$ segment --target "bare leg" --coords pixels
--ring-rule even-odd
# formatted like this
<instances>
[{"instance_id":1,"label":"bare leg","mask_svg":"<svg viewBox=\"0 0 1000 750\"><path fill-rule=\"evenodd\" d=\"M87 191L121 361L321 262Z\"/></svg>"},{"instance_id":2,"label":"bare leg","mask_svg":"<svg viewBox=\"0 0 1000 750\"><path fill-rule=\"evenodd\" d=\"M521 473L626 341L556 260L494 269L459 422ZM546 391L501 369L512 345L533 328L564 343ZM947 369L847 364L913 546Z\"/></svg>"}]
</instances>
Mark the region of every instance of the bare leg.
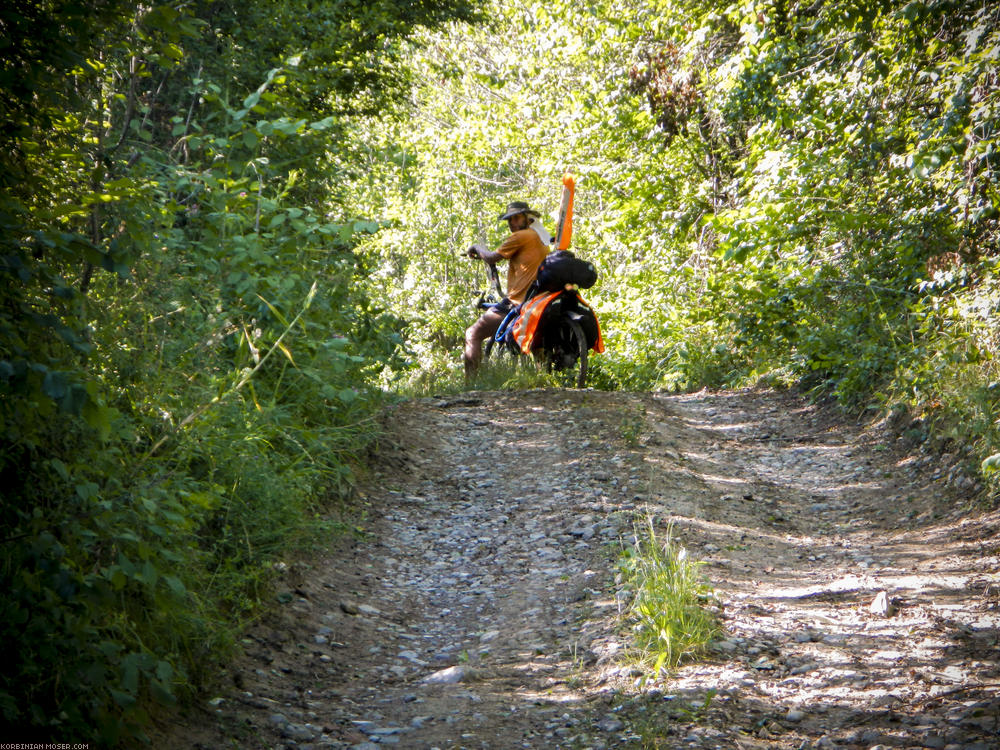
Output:
<instances>
[{"instance_id":1,"label":"bare leg","mask_svg":"<svg viewBox=\"0 0 1000 750\"><path fill-rule=\"evenodd\" d=\"M470 380L475 374L479 367L482 357L482 344L489 337L495 334L503 320L503 316L491 310L486 312L471 326L466 331L463 357L466 380Z\"/></svg>"}]
</instances>

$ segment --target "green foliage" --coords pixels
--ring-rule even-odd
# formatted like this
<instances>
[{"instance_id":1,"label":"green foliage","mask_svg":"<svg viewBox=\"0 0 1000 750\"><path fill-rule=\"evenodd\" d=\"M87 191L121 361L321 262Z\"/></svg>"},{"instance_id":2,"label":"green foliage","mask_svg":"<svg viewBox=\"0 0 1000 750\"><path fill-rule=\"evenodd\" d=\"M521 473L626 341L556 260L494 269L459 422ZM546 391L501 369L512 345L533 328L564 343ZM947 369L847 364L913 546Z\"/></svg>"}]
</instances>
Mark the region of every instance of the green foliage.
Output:
<instances>
[{"instance_id":1,"label":"green foliage","mask_svg":"<svg viewBox=\"0 0 1000 750\"><path fill-rule=\"evenodd\" d=\"M684 659L701 653L718 631L716 616L707 607L711 597L711 589L699 573L701 564L690 559L685 549L676 543L670 528L662 541L657 535L653 522L650 518L641 529L636 529L633 546L625 549L620 562L623 583L632 600L623 616L634 633L638 659L649 671L649 675L655 679L662 671L675 667Z\"/></svg>"},{"instance_id":2,"label":"green foliage","mask_svg":"<svg viewBox=\"0 0 1000 750\"><path fill-rule=\"evenodd\" d=\"M409 320L414 361L457 373L462 330L476 314L469 302L480 280L458 251L474 240L498 244L504 232L491 233L493 215L510 199L527 199L551 216L566 167L579 174L573 248L596 263L602 278L587 295L601 318L607 352L593 359L590 382L600 387L693 389L762 382L800 385L834 395L848 408L904 402L918 415L930 409L949 435L962 423L983 457L999 448L989 419L976 395L995 379L995 249L1000 238L997 88L1000 17L994 7L964 0L927 3L824 0L818 5L766 2L720 7L698 1L607 0L584 7L563 1L492 8L497 25L455 26L425 35L426 46L413 50L416 90L400 119L359 121L355 141L364 170L342 187L355 212L380 215L386 227L365 241L364 250L378 269L371 287L387 293L389 308Z\"/></svg>"},{"instance_id":3,"label":"green foliage","mask_svg":"<svg viewBox=\"0 0 1000 750\"><path fill-rule=\"evenodd\" d=\"M0 576L3 635L13 656L0 679L0 714L21 740L76 738L108 745L140 739L152 709L188 697L213 677L240 627L266 604L275 562L332 528L320 516L352 493L353 466L373 438L383 370L401 370L402 323L361 287L368 270L353 248L379 225L347 211L335 193L352 149L340 141L352 113L381 110L405 94L404 38L453 16L472 19L475 11L463 2L347 4L162 3L81 2L25 3L0 11L6 53L0 67L0 107L7 125L0 137L0 473L3 483Z\"/></svg>"}]
</instances>

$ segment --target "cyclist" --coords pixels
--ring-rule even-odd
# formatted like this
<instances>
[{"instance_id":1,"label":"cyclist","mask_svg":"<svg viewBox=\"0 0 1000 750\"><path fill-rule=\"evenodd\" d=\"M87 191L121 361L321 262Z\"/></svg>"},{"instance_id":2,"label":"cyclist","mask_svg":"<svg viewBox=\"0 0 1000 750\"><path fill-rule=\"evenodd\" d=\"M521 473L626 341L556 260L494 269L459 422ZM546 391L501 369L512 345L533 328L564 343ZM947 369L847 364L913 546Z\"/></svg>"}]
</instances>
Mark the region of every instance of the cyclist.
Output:
<instances>
[{"instance_id":1,"label":"cyclist","mask_svg":"<svg viewBox=\"0 0 1000 750\"><path fill-rule=\"evenodd\" d=\"M548 235L538 221L540 214L523 201L516 201L509 204L506 210L497 221L507 221L511 233L495 252L477 244L471 245L466 254L472 259L481 259L491 265L503 260L508 260L507 294L497 306L483 313L479 319L466 330L463 358L466 378L470 379L478 369L482 356L482 344L490 336L494 335L507 313L513 306L523 303L530 287L536 277L539 265L549 252L543 237Z\"/></svg>"}]
</instances>

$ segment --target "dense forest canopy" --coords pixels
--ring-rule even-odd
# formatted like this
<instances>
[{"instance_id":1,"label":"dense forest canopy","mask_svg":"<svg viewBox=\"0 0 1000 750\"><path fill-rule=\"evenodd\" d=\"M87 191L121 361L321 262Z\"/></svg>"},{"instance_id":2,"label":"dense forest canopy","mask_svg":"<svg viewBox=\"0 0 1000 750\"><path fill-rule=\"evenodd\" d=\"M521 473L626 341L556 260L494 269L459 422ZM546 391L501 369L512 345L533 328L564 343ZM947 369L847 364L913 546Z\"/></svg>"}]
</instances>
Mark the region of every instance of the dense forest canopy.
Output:
<instances>
[{"instance_id":1,"label":"dense forest canopy","mask_svg":"<svg viewBox=\"0 0 1000 750\"><path fill-rule=\"evenodd\" d=\"M272 565L288 548L309 543L328 504L350 497L353 467L377 432L373 414L384 398L459 381L458 348L482 271L460 254L471 241L502 239L496 217L509 200L528 200L551 216L565 169L578 175L574 250L596 263L602 276L590 297L602 320L607 352L595 360L598 387L639 389L794 383L847 405L891 412L912 438L950 441L981 469L987 495L1000 465L997 250L1000 239L1000 11L992 3L959 1L760 0L722 6L697 0L469 3L460 0L129 3L118 0L27 0L1 8L0 163L0 376L3 610L12 663L0 679L0 711L28 737L116 739L140 736L151 707L190 695L263 602Z\"/></svg>"}]
</instances>

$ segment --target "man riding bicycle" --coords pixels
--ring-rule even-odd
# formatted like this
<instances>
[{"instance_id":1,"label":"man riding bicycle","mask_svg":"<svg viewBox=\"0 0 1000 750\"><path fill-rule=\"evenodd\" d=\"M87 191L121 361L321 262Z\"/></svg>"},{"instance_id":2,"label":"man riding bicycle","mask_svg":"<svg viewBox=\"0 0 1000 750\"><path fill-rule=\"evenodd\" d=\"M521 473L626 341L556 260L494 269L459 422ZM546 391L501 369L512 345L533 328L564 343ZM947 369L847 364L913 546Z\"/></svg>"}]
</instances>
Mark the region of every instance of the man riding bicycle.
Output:
<instances>
[{"instance_id":1,"label":"man riding bicycle","mask_svg":"<svg viewBox=\"0 0 1000 750\"><path fill-rule=\"evenodd\" d=\"M542 238L543 228L537 231L531 226L541 215L524 202L516 201L509 204L499 221L507 221L511 233L496 251L490 251L480 244L474 244L467 251L468 257L481 259L491 265L503 260L508 260L507 295L499 304L483 313L479 319L466 330L463 358L466 378L471 378L478 369L482 356L482 344L489 337L495 334L507 313L514 306L523 303L530 287L536 277L539 265L548 253L548 248Z\"/></svg>"}]
</instances>

